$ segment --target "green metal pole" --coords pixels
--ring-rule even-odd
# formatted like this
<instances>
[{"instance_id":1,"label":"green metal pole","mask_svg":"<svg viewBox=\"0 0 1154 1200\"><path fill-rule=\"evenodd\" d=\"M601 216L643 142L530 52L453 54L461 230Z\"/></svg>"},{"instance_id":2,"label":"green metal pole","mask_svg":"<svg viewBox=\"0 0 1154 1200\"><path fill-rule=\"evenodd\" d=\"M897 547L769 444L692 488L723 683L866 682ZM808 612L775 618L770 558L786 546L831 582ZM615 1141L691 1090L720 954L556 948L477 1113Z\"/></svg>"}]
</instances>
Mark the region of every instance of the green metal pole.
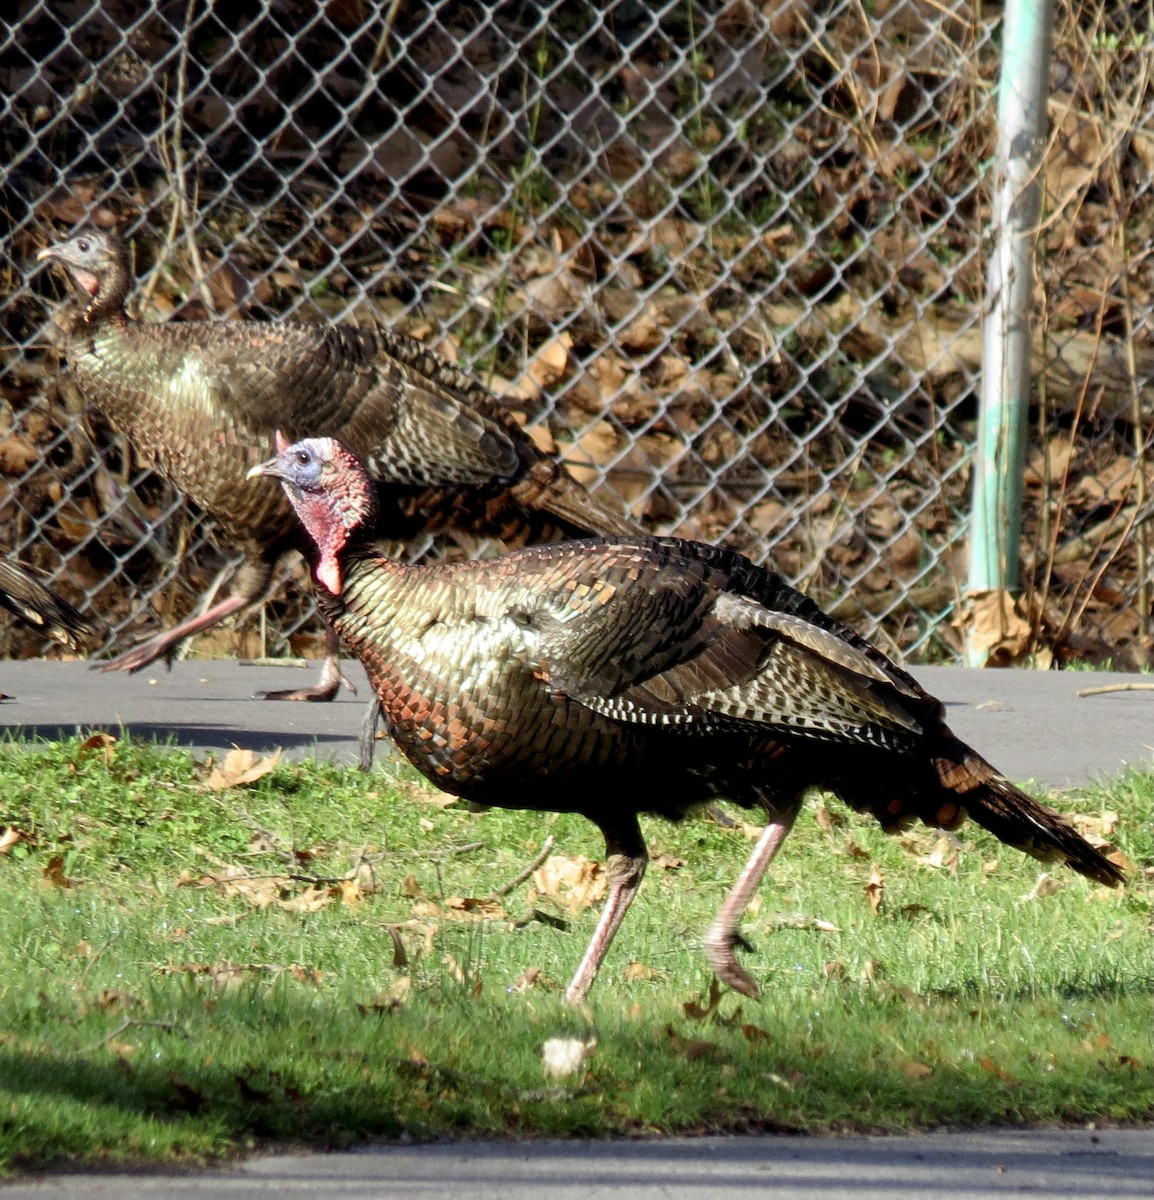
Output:
<instances>
[{"instance_id":1,"label":"green metal pole","mask_svg":"<svg viewBox=\"0 0 1154 1200\"><path fill-rule=\"evenodd\" d=\"M1019 587L1022 492L1030 380L1034 237L1040 213L1041 191L1038 177L1045 137L1053 0L1007 0L1003 29L1003 51L998 94L998 145L992 216L995 239L987 274L987 314L984 329L983 371L977 445L975 449L967 593L975 595ZM984 666L982 649L966 643L966 659L969 666Z\"/></svg>"}]
</instances>

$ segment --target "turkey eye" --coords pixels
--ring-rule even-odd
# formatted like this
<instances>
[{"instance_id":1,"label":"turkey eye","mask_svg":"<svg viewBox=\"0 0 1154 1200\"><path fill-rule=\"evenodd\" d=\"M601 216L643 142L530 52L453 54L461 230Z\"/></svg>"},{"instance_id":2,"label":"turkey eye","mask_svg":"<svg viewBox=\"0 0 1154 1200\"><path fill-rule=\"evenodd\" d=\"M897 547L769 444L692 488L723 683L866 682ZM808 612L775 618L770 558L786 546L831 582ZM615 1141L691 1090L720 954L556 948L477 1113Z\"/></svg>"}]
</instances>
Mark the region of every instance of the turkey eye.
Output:
<instances>
[{"instance_id":1,"label":"turkey eye","mask_svg":"<svg viewBox=\"0 0 1154 1200\"><path fill-rule=\"evenodd\" d=\"M82 253L88 253L91 249L91 245L90 240L83 238L77 240L76 245L78 250Z\"/></svg>"},{"instance_id":2,"label":"turkey eye","mask_svg":"<svg viewBox=\"0 0 1154 1200\"><path fill-rule=\"evenodd\" d=\"M296 455L296 460L300 466L304 466L308 465L310 461L310 456L305 450L299 450Z\"/></svg>"}]
</instances>

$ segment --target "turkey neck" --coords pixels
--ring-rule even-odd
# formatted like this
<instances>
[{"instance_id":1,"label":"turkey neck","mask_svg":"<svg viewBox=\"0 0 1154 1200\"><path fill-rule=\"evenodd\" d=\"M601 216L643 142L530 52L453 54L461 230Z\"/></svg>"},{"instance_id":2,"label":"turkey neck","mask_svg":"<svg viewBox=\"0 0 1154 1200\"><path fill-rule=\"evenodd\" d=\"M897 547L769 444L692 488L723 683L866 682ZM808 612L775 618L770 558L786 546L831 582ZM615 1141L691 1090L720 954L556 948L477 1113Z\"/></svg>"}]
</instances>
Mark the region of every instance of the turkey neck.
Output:
<instances>
[{"instance_id":1,"label":"turkey neck","mask_svg":"<svg viewBox=\"0 0 1154 1200\"><path fill-rule=\"evenodd\" d=\"M87 305L81 307L79 326L90 328L103 322L111 322L121 327L127 324L129 319L125 311L125 303L131 283L126 257L121 252L100 276L97 289Z\"/></svg>"}]
</instances>

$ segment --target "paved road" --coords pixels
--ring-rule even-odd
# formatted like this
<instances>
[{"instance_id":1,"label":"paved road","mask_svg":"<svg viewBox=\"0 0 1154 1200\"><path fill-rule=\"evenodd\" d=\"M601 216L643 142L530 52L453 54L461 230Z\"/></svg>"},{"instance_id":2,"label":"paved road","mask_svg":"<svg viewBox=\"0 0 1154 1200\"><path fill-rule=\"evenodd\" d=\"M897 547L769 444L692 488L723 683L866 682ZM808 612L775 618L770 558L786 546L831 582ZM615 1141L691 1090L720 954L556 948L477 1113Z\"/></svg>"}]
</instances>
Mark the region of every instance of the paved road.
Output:
<instances>
[{"instance_id":1,"label":"paved road","mask_svg":"<svg viewBox=\"0 0 1154 1200\"><path fill-rule=\"evenodd\" d=\"M16 698L0 704L0 726L23 726L28 732L51 739L80 727L124 728L143 738L171 739L199 751L236 745L260 751L280 746L293 755L310 754L352 764L367 685L357 663L348 668L362 698L345 695L332 704L289 704L252 701L254 690L288 687L315 677L315 668L245 667L233 662L178 662L170 672L163 669L131 676L93 672L82 663L0 662L0 690ZM1117 773L1127 763L1149 766L1154 762L1154 692L1128 692L1078 699L1079 688L1129 681L1151 682L1154 677L1075 672L971 671L949 668L924 668L914 671L923 684L947 703L951 726L1012 778L1062 787Z\"/></svg>"},{"instance_id":2,"label":"paved road","mask_svg":"<svg viewBox=\"0 0 1154 1200\"><path fill-rule=\"evenodd\" d=\"M0 1200L158 1200L162 1197L306 1196L313 1200L413 1196L428 1200L601 1196L680 1200L758 1192L784 1198L891 1200L893 1196L960 1200L1020 1193L1087 1200L1154 1195L1154 1130L941 1133L915 1137L824 1139L774 1137L593 1143L481 1143L386 1147L360 1153L260 1158L227 1170L184 1175L56 1175L0 1187ZM246 668L234 663L183 662L171 670L126 677L89 672L83 664L0 663L0 689L16 698L0 704L0 724L50 738L82 727L125 728L137 736L165 739L199 750L237 746L353 762L365 693L323 705L261 703L249 698L256 689L285 687L310 675L283 668ZM929 667L915 674L948 704L950 725L1013 778L1062 787L1117 773L1126 764L1154 766L1154 692L1130 692L1078 699L1080 687L1134 681L1136 677L1078 673L982 672Z\"/></svg>"},{"instance_id":3,"label":"paved road","mask_svg":"<svg viewBox=\"0 0 1154 1200\"><path fill-rule=\"evenodd\" d=\"M911 1137L832 1139L772 1136L612 1142L498 1142L389 1147L358 1153L254 1159L238 1168L187 1175L113 1175L57 1176L0 1188L2 1200L151 1200L212 1197L216 1200L247 1200L251 1197L303 1196L315 1200L359 1200L363 1198L437 1200L568 1200L579 1197L627 1197L631 1200L702 1200L706 1197L772 1196L775 1200L915 1200L975 1200L1021 1194L1089 1200L1151 1196L1154 1179L1154 1133L1145 1130L936 1133Z\"/></svg>"}]
</instances>

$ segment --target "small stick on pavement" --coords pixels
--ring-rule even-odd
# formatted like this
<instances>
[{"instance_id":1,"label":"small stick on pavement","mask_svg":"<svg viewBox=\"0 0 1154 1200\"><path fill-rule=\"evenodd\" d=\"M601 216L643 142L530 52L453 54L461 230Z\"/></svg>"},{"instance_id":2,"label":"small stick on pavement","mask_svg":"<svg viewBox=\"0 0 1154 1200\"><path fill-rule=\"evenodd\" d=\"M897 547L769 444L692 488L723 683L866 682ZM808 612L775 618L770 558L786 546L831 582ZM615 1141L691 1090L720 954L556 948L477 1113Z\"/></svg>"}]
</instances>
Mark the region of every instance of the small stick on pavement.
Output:
<instances>
[{"instance_id":1,"label":"small stick on pavement","mask_svg":"<svg viewBox=\"0 0 1154 1200\"><path fill-rule=\"evenodd\" d=\"M1154 683L1125 683L1099 686L1078 690L1077 697L1086 697L1110 693L1132 691L1147 691L1154 690Z\"/></svg>"}]
</instances>

